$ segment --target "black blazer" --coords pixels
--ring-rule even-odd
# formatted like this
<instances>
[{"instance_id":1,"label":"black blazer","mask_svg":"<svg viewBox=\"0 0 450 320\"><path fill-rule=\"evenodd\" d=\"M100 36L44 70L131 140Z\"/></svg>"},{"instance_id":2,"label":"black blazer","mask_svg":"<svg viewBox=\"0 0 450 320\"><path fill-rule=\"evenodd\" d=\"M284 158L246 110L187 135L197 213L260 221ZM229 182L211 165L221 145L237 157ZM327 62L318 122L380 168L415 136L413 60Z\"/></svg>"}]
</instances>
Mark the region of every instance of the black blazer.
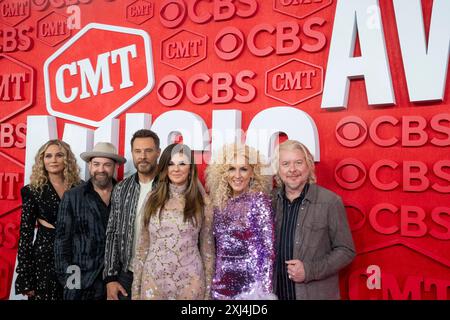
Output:
<instances>
[{"instance_id":1,"label":"black blazer","mask_svg":"<svg viewBox=\"0 0 450 320\"><path fill-rule=\"evenodd\" d=\"M73 284L74 272L67 269L71 266L77 266L81 272L80 285L80 289L85 289L90 287L103 270L104 264L105 245L106 237L106 229L110 210L110 206L106 206L99 195L95 191L90 180L85 183L65 193L60 203L56 228L55 251L55 269L60 283L64 286L65 291L72 289L67 288L67 284Z\"/></svg>"}]
</instances>

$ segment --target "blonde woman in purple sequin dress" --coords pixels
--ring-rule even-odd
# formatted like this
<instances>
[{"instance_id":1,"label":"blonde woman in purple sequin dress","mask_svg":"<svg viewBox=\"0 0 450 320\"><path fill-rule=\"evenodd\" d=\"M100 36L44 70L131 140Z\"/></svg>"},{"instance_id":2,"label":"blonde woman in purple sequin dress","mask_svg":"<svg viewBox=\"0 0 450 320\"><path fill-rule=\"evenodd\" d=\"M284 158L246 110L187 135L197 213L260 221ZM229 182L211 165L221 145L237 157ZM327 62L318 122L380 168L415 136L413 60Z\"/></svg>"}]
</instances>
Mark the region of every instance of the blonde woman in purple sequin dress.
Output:
<instances>
[{"instance_id":1,"label":"blonde woman in purple sequin dress","mask_svg":"<svg viewBox=\"0 0 450 320\"><path fill-rule=\"evenodd\" d=\"M275 299L276 297L272 292L272 278L274 258L274 235L273 216L270 198L268 194L270 176L261 175L262 163L259 153L248 146L232 144L225 146L218 156L206 170L206 180L212 202L214 214L214 221L213 226L216 248L216 256L215 271L211 288L212 299Z\"/></svg>"},{"instance_id":2,"label":"blonde woman in purple sequin dress","mask_svg":"<svg viewBox=\"0 0 450 320\"><path fill-rule=\"evenodd\" d=\"M186 300L208 299L210 295L210 286L214 261L214 246L212 234L212 213L206 205L208 200L198 181L197 171L191 150L185 145L172 144L165 149L161 156L158 169L158 184L155 190L149 196L143 209L143 226L134 261L134 277L132 287L132 300Z\"/></svg>"}]
</instances>

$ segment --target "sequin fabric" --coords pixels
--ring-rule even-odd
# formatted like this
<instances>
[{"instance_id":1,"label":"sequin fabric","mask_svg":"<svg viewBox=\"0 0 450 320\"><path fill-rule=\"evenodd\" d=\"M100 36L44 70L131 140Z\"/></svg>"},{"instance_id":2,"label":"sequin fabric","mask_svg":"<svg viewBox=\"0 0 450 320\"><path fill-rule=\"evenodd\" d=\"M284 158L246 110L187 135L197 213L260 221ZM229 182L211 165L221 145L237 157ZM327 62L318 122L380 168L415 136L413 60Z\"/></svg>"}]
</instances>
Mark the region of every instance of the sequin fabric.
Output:
<instances>
[{"instance_id":1,"label":"sequin fabric","mask_svg":"<svg viewBox=\"0 0 450 320\"><path fill-rule=\"evenodd\" d=\"M179 300L186 299L193 300L209 298L210 292L210 285L214 260L214 248L212 234L212 211L205 210L205 216L200 218L197 227L188 221L183 222L183 210L185 202L183 193L186 187L178 187L170 184L170 198L161 212L151 217L148 227L144 227L139 240L134 263L134 276L132 292L132 299L147 300Z\"/></svg>"},{"instance_id":2,"label":"sequin fabric","mask_svg":"<svg viewBox=\"0 0 450 320\"><path fill-rule=\"evenodd\" d=\"M56 225L57 216L60 199L57 193L51 184L47 183L43 188L42 192L34 189L29 185L24 186L21 190L22 202L22 210L18 256L17 278L15 284L16 294L21 294L27 291L35 291L35 296L29 299L42 300L62 300L63 287L58 283L55 271L53 250L55 239L55 229L48 228L38 223L38 228L35 241L33 241L34 233L37 220L41 219L54 226Z\"/></svg>"},{"instance_id":3,"label":"sequin fabric","mask_svg":"<svg viewBox=\"0 0 450 320\"><path fill-rule=\"evenodd\" d=\"M273 215L269 196L262 193L245 193L237 197L230 199L223 210L214 209L214 218L213 231L216 243L216 256L215 273L212 284L211 291L213 299L272 299L272 280L274 257L274 238Z\"/></svg>"}]
</instances>

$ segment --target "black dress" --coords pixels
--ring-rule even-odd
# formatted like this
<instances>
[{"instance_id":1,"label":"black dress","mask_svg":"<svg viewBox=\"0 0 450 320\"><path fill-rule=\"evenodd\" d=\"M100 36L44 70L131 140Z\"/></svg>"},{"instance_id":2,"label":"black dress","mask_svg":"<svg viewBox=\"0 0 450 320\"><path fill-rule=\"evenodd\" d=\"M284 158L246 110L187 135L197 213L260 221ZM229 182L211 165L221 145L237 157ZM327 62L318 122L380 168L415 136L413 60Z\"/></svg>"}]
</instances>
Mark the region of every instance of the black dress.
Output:
<instances>
[{"instance_id":1,"label":"black dress","mask_svg":"<svg viewBox=\"0 0 450 320\"><path fill-rule=\"evenodd\" d=\"M22 294L26 291L35 290L35 296L29 299L42 300L62 300L63 289L57 280L55 271L54 252L54 244L56 229L49 228L37 223L37 219L41 219L56 227L57 216L60 199L56 191L49 181L47 184L43 186L42 192L34 189L27 185L21 189L22 203L22 211L18 255L17 278L15 284L16 294ZM36 222L38 227L36 238L33 243L34 233Z\"/></svg>"}]
</instances>

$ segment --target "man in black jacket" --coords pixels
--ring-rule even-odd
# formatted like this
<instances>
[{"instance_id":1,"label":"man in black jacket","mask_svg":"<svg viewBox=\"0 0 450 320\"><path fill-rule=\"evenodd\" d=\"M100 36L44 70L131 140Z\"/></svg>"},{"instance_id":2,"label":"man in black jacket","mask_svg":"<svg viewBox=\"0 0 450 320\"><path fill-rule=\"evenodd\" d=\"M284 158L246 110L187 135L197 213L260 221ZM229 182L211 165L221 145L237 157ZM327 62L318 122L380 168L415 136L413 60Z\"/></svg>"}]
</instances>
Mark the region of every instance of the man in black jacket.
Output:
<instances>
[{"instance_id":1,"label":"man in black jacket","mask_svg":"<svg viewBox=\"0 0 450 320\"><path fill-rule=\"evenodd\" d=\"M110 201L111 194L115 181L113 177L118 165L125 163L126 159L117 154L116 148L111 143L98 142L92 152L85 152L80 155L83 160L87 162L91 178L83 184L66 192L61 201L59 209L56 229L55 252L56 273L60 282L64 287L64 300L98 300L106 298L106 289L102 277L102 273L104 265L104 259L107 224L111 206Z\"/></svg>"}]
</instances>

